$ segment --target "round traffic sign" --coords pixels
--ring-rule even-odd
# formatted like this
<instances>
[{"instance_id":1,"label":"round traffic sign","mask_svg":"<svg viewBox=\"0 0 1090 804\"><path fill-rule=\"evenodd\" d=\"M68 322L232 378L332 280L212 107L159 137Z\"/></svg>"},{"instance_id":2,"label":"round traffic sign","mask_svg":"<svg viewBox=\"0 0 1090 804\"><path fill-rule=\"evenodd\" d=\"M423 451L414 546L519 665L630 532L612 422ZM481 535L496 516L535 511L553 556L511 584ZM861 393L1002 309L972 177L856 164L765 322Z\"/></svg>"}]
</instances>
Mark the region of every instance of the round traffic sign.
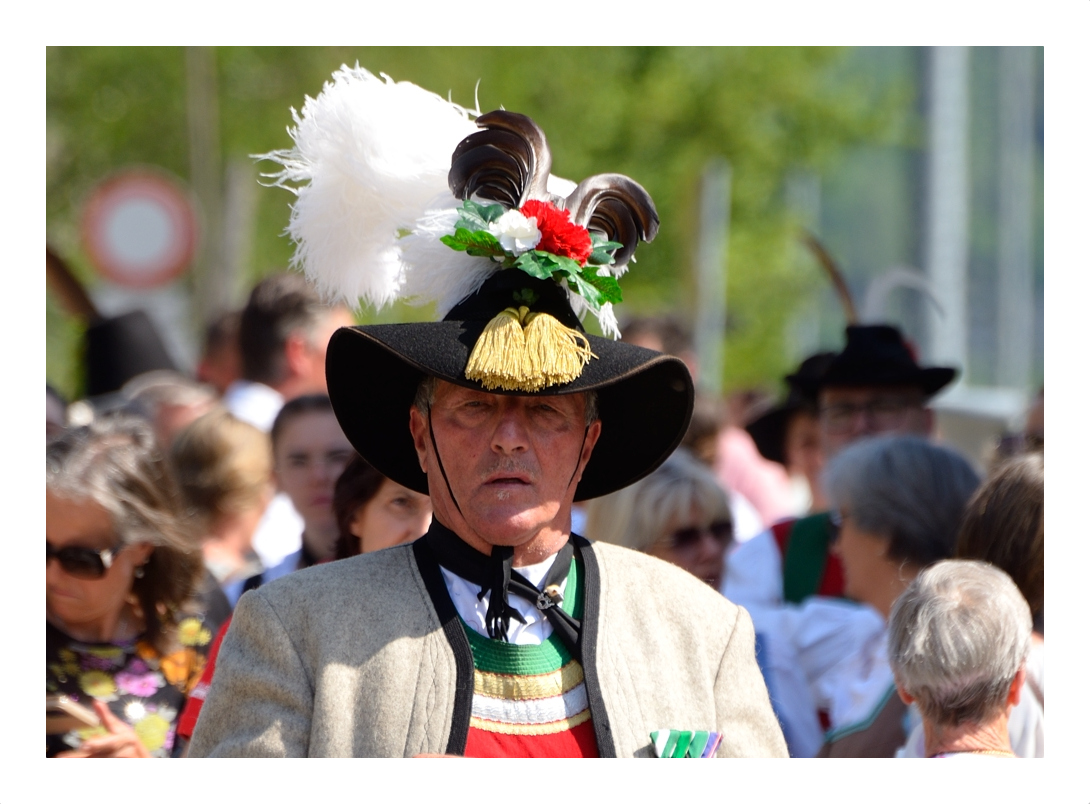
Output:
<instances>
[{"instance_id":1,"label":"round traffic sign","mask_svg":"<svg viewBox=\"0 0 1090 804\"><path fill-rule=\"evenodd\" d=\"M103 276L120 285L136 288L148 288L165 284L183 273L188 267L196 249L197 237L196 218L188 196L175 181L156 171L141 168L125 170L110 177L93 189L84 208L81 228L84 244L94 266Z\"/></svg>"}]
</instances>

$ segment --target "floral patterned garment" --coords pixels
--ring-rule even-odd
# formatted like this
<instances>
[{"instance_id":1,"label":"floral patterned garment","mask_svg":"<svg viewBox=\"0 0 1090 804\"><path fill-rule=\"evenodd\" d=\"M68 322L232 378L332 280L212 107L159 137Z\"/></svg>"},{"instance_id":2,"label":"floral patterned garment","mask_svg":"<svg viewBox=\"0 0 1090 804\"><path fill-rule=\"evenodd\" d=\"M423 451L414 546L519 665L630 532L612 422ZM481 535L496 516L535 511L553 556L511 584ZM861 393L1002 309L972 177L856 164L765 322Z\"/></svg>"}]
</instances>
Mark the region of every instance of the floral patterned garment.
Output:
<instances>
[{"instance_id":1,"label":"floral patterned garment","mask_svg":"<svg viewBox=\"0 0 1090 804\"><path fill-rule=\"evenodd\" d=\"M179 756L182 746L175 738L176 721L188 693L201 677L213 632L200 616L185 616L180 621L176 637L177 649L164 656L148 643L140 639L127 642L90 644L77 641L47 622L47 694L64 694L90 708L93 698L105 701L116 716L130 725L153 757ZM75 747L86 738L106 731L100 726L47 736L47 758Z\"/></svg>"}]
</instances>

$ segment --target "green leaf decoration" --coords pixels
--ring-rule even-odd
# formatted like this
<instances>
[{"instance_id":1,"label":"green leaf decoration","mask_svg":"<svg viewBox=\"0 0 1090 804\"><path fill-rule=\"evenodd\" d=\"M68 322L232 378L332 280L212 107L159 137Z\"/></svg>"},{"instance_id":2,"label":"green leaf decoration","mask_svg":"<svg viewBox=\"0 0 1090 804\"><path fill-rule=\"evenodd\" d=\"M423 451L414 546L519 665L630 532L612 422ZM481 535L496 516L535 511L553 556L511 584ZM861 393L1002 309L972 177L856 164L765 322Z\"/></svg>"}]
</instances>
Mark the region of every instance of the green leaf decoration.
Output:
<instances>
[{"instance_id":1,"label":"green leaf decoration","mask_svg":"<svg viewBox=\"0 0 1090 804\"><path fill-rule=\"evenodd\" d=\"M580 273L568 276L568 282L579 295L583 297L591 308L596 311L600 310L603 302L602 294L598 291L596 287L587 281Z\"/></svg>"},{"instance_id":2,"label":"green leaf decoration","mask_svg":"<svg viewBox=\"0 0 1090 804\"><path fill-rule=\"evenodd\" d=\"M547 279L551 277L553 272L553 266L541 258L541 252L531 251L526 251L515 260L514 267L518 268L531 276L540 279Z\"/></svg>"},{"instance_id":3,"label":"green leaf decoration","mask_svg":"<svg viewBox=\"0 0 1090 804\"><path fill-rule=\"evenodd\" d=\"M460 212L458 227L473 232L488 229L488 224L498 219L506 210L502 205L498 204L483 205L466 198L463 202Z\"/></svg>"},{"instance_id":4,"label":"green leaf decoration","mask_svg":"<svg viewBox=\"0 0 1090 804\"><path fill-rule=\"evenodd\" d=\"M478 230L473 231L459 226L453 235L445 235L439 240L453 250L464 251L471 256L492 257L506 257L506 254L497 239L490 232Z\"/></svg>"},{"instance_id":5,"label":"green leaf decoration","mask_svg":"<svg viewBox=\"0 0 1090 804\"><path fill-rule=\"evenodd\" d=\"M596 270L589 265L581 271L581 278L596 289L602 297L602 301L617 304L623 300L620 286L616 278L611 275L599 276Z\"/></svg>"},{"instance_id":6,"label":"green leaf decoration","mask_svg":"<svg viewBox=\"0 0 1090 804\"><path fill-rule=\"evenodd\" d=\"M600 266L605 265L611 265L615 262L611 252L621 247L621 243L609 240L604 233L596 231L590 232L592 247L592 252L588 259L588 264L596 265Z\"/></svg>"}]
</instances>

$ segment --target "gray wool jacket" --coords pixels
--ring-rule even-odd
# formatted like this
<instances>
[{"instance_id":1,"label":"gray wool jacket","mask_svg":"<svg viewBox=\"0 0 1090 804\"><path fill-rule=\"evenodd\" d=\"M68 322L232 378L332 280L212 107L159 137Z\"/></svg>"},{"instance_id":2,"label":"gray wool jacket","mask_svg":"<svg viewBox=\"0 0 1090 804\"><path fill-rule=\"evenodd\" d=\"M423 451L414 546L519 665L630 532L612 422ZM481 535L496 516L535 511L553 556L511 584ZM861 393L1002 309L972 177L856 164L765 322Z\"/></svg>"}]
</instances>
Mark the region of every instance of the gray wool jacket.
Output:
<instances>
[{"instance_id":1,"label":"gray wool jacket","mask_svg":"<svg viewBox=\"0 0 1090 804\"><path fill-rule=\"evenodd\" d=\"M473 691L473 663L469 645L430 548L422 541L319 566L292 574L242 596L220 651L213 683L192 738L189 756L271 756L380 757L462 752L468 730ZM786 745L755 658L754 631L749 614L688 573L662 561L624 548L577 539L576 557L582 564L585 587L581 648L586 687L601 756L654 756L649 733L664 728L719 731L723 735L717 756L787 756Z\"/></svg>"}]
</instances>

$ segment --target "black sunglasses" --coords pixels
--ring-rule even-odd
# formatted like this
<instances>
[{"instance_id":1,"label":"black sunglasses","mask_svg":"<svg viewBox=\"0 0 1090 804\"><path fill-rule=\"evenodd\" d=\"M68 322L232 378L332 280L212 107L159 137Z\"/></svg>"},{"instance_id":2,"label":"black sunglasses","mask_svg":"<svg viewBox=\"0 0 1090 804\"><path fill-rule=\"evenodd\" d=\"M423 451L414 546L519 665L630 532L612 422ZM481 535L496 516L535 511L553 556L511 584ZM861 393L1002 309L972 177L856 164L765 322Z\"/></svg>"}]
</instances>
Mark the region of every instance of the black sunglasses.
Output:
<instances>
[{"instance_id":1,"label":"black sunglasses","mask_svg":"<svg viewBox=\"0 0 1090 804\"><path fill-rule=\"evenodd\" d=\"M47 565L51 558L56 558L65 572L72 576L88 579L97 579L103 577L113 562L114 557L121 550L121 546L99 550L85 547L78 547L72 546L55 549L47 540Z\"/></svg>"},{"instance_id":2,"label":"black sunglasses","mask_svg":"<svg viewBox=\"0 0 1090 804\"><path fill-rule=\"evenodd\" d=\"M724 544L728 544L733 539L733 524L729 521L716 521L705 527L689 527L675 531L672 535L672 545L676 548L686 548L695 545L699 540L702 534L706 532L711 534L714 538Z\"/></svg>"}]
</instances>

